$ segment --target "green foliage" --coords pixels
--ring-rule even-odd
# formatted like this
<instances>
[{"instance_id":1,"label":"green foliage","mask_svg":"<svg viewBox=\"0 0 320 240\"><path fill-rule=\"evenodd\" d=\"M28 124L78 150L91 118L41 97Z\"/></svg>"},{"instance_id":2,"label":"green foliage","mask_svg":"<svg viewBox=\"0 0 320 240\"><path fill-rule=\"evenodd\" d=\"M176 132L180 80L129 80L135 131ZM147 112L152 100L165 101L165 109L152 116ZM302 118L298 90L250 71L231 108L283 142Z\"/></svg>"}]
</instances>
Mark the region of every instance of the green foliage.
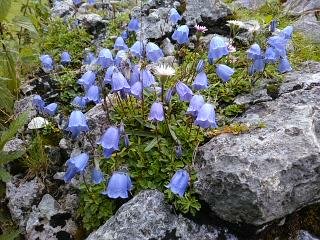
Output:
<instances>
[{"instance_id":1,"label":"green foliage","mask_svg":"<svg viewBox=\"0 0 320 240\"><path fill-rule=\"evenodd\" d=\"M45 53L51 54L58 63L60 60L60 55L62 51L67 51L71 54L73 63L80 65L83 54L84 49L88 47L91 41L91 35L85 31L85 29L81 27L71 28L70 24L66 24L62 19L55 19L49 23L44 39L42 41L42 52Z\"/></svg>"},{"instance_id":2,"label":"green foliage","mask_svg":"<svg viewBox=\"0 0 320 240\"><path fill-rule=\"evenodd\" d=\"M14 104L13 99L13 97L10 91L7 87L7 84L4 82L8 79L2 78L0 78L0 93L1 91L0 98L0 109L2 109L7 112L10 113L12 112L13 104Z\"/></svg>"},{"instance_id":3,"label":"green foliage","mask_svg":"<svg viewBox=\"0 0 320 240\"><path fill-rule=\"evenodd\" d=\"M6 17L10 10L11 4L11 0L1 0L0 3L0 21L3 21Z\"/></svg>"},{"instance_id":4,"label":"green foliage","mask_svg":"<svg viewBox=\"0 0 320 240\"><path fill-rule=\"evenodd\" d=\"M18 238L20 234L20 231L18 230L13 231L8 233L5 233L1 235L0 236L0 240L14 240Z\"/></svg>"}]
</instances>

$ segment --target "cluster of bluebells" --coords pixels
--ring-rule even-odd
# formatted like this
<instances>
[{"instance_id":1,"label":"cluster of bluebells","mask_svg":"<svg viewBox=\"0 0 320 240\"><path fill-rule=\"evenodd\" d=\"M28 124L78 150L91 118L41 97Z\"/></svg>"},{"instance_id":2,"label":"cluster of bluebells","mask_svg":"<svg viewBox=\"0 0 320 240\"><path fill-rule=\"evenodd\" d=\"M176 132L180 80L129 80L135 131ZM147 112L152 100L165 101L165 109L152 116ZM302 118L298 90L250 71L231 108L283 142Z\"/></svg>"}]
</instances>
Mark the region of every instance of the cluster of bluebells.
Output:
<instances>
[{"instance_id":1,"label":"cluster of bluebells","mask_svg":"<svg viewBox=\"0 0 320 240\"><path fill-rule=\"evenodd\" d=\"M281 31L276 32L276 21L272 21L270 25L270 31L274 34L267 39L267 47L264 53L258 44L254 43L247 52L248 53L248 57L252 62L252 63L249 69L249 76L259 72L263 72L265 68L266 64L278 64L278 70L281 74L292 70L291 66L288 60L286 48L288 43L292 37L293 30L293 26L288 26Z\"/></svg>"},{"instance_id":2,"label":"cluster of bluebells","mask_svg":"<svg viewBox=\"0 0 320 240\"><path fill-rule=\"evenodd\" d=\"M41 96L37 95L36 94L33 98L32 103L34 107L35 107L39 114L40 113L52 117L56 115L58 110L58 105L57 103L53 103L47 104L45 102L42 98Z\"/></svg>"},{"instance_id":3,"label":"cluster of bluebells","mask_svg":"<svg viewBox=\"0 0 320 240\"><path fill-rule=\"evenodd\" d=\"M40 56L40 60L42 68L45 73L50 73L54 68L54 61L52 57L49 55L45 54ZM65 51L61 53L60 58L60 63L64 66L66 66L70 64L71 62L71 55L66 51Z\"/></svg>"}]
</instances>

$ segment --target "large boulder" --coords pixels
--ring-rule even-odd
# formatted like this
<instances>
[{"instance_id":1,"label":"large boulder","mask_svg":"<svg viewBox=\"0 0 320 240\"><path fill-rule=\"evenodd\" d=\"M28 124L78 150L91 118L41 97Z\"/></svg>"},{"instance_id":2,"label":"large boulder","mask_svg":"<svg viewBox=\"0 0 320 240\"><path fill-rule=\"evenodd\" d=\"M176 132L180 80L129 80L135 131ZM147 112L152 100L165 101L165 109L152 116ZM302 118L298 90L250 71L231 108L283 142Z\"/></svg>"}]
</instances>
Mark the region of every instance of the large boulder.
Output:
<instances>
[{"instance_id":1,"label":"large boulder","mask_svg":"<svg viewBox=\"0 0 320 240\"><path fill-rule=\"evenodd\" d=\"M237 1L233 1L232 4L238 7L241 7L246 8L252 10L256 10L258 9L267 3L267 0L235 0Z\"/></svg>"},{"instance_id":2,"label":"large boulder","mask_svg":"<svg viewBox=\"0 0 320 240\"><path fill-rule=\"evenodd\" d=\"M286 13L296 16L299 16L304 14L308 12L314 12L319 10L320 6L320 0L287 0L284 5Z\"/></svg>"},{"instance_id":3,"label":"large boulder","mask_svg":"<svg viewBox=\"0 0 320 240\"><path fill-rule=\"evenodd\" d=\"M215 228L197 224L179 215L177 215L171 212L171 208L165 203L163 194L156 190L148 190L140 193L131 200L118 209L115 215L109 219L106 223L97 230L89 235L88 240L143 240L160 239L201 240L216 240L220 234L225 235L222 237L230 236L236 239L234 236L227 233L225 234L225 230L220 232Z\"/></svg>"},{"instance_id":4,"label":"large boulder","mask_svg":"<svg viewBox=\"0 0 320 240\"><path fill-rule=\"evenodd\" d=\"M293 25L294 26L294 30L299 32L311 40L316 43L320 43L320 22L317 18L315 14L316 13L310 13L300 17Z\"/></svg>"},{"instance_id":5,"label":"large boulder","mask_svg":"<svg viewBox=\"0 0 320 240\"><path fill-rule=\"evenodd\" d=\"M319 201L320 195L320 146L319 142L320 134L320 110L319 106L320 96L320 63L309 62L304 65L302 71L295 71L286 75L285 80L279 91L279 97L274 100L262 101L250 106L245 113L237 122L245 123L250 126L265 125L265 127L252 127L250 131L242 135L222 134L212 139L199 149L195 163L198 179L195 183L195 189L203 200L208 203L212 211L222 218L232 222L244 222L249 224L260 225L291 213L300 208Z\"/></svg>"}]
</instances>

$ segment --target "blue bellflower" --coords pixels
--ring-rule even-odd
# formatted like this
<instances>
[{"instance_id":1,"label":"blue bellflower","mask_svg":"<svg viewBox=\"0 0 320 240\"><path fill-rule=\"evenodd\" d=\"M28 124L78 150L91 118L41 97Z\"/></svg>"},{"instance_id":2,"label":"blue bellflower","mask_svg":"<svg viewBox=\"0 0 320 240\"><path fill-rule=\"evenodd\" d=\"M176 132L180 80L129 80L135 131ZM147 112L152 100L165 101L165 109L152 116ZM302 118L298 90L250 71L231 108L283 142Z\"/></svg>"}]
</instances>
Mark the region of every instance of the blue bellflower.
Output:
<instances>
[{"instance_id":1,"label":"blue bellflower","mask_svg":"<svg viewBox=\"0 0 320 240\"><path fill-rule=\"evenodd\" d=\"M45 106L45 102L44 101L40 95L35 95L33 98L32 103L35 108L39 111L42 111Z\"/></svg>"},{"instance_id":2,"label":"blue bellflower","mask_svg":"<svg viewBox=\"0 0 320 240\"><path fill-rule=\"evenodd\" d=\"M50 116L54 116L57 113L58 107L57 103L52 103L50 104L49 104L45 107L43 108L43 112L48 115Z\"/></svg>"},{"instance_id":3,"label":"blue bellflower","mask_svg":"<svg viewBox=\"0 0 320 240\"><path fill-rule=\"evenodd\" d=\"M42 66L42 68L45 73L48 73L53 70L53 58L52 60L51 56L47 55L42 55L41 54L40 59Z\"/></svg>"},{"instance_id":4,"label":"blue bellflower","mask_svg":"<svg viewBox=\"0 0 320 240\"><path fill-rule=\"evenodd\" d=\"M179 96L181 101L184 101L189 102L191 99L193 95L193 93L191 89L185 84L179 81L176 85L176 92L177 92Z\"/></svg>"},{"instance_id":5,"label":"blue bellflower","mask_svg":"<svg viewBox=\"0 0 320 240\"><path fill-rule=\"evenodd\" d=\"M86 97L76 96L71 103L72 106L79 108L81 108L81 109L86 107L87 102Z\"/></svg>"},{"instance_id":6,"label":"blue bellflower","mask_svg":"<svg viewBox=\"0 0 320 240\"><path fill-rule=\"evenodd\" d=\"M156 83L155 78L150 71L151 70L145 69L143 69L140 74L141 80L143 84L143 86L144 88L149 87L154 84Z\"/></svg>"},{"instance_id":7,"label":"blue bellflower","mask_svg":"<svg viewBox=\"0 0 320 240\"><path fill-rule=\"evenodd\" d=\"M125 131L125 127L123 123L124 122L121 122L119 128L120 136L124 138L124 143L126 147L129 147L130 143L129 138Z\"/></svg>"},{"instance_id":8,"label":"blue bellflower","mask_svg":"<svg viewBox=\"0 0 320 240\"><path fill-rule=\"evenodd\" d=\"M114 49L117 50L122 50L127 51L128 49L128 47L125 42L123 38L120 36L121 37L117 37L117 38L114 45Z\"/></svg>"},{"instance_id":9,"label":"blue bellflower","mask_svg":"<svg viewBox=\"0 0 320 240\"><path fill-rule=\"evenodd\" d=\"M139 81L140 81L140 70L138 65L134 65L131 69L130 76L130 86L134 86L132 85L134 84Z\"/></svg>"},{"instance_id":10,"label":"blue bellflower","mask_svg":"<svg viewBox=\"0 0 320 240\"><path fill-rule=\"evenodd\" d=\"M288 40L292 38L293 31L293 27L292 26L288 26L286 27L281 31L279 35L283 37Z\"/></svg>"},{"instance_id":11,"label":"blue bellflower","mask_svg":"<svg viewBox=\"0 0 320 240\"><path fill-rule=\"evenodd\" d=\"M183 197L184 194L189 184L190 177L187 171L183 169L180 169L174 174L170 182L166 187L168 188L174 193L179 195L179 197Z\"/></svg>"},{"instance_id":12,"label":"blue bellflower","mask_svg":"<svg viewBox=\"0 0 320 240\"><path fill-rule=\"evenodd\" d=\"M98 144L102 146L104 155L106 158L110 158L113 152L119 150L119 144L120 138L119 129L115 127L109 127L106 131L102 136Z\"/></svg>"},{"instance_id":13,"label":"blue bellflower","mask_svg":"<svg viewBox=\"0 0 320 240\"><path fill-rule=\"evenodd\" d=\"M127 31L123 31L121 34L121 36L125 42L129 37L129 32Z\"/></svg>"},{"instance_id":14,"label":"blue bellflower","mask_svg":"<svg viewBox=\"0 0 320 240\"><path fill-rule=\"evenodd\" d=\"M175 147L176 156L179 160L181 158L183 154L182 150L182 146L180 145L179 145Z\"/></svg>"},{"instance_id":15,"label":"blue bellflower","mask_svg":"<svg viewBox=\"0 0 320 240\"><path fill-rule=\"evenodd\" d=\"M283 57L282 59L281 57L279 62L278 69L281 74L282 73L288 72L292 70L292 68L287 58L288 57Z\"/></svg>"},{"instance_id":16,"label":"blue bellflower","mask_svg":"<svg viewBox=\"0 0 320 240\"><path fill-rule=\"evenodd\" d=\"M182 18L175 8L171 8L169 12L169 19L173 24L177 24L178 21L182 19Z\"/></svg>"},{"instance_id":17,"label":"blue bellflower","mask_svg":"<svg viewBox=\"0 0 320 240\"><path fill-rule=\"evenodd\" d=\"M141 58L143 55L144 47L143 47L144 45L142 41L136 41L132 46L130 49L131 54L136 57L139 58Z\"/></svg>"},{"instance_id":18,"label":"blue bellflower","mask_svg":"<svg viewBox=\"0 0 320 240\"><path fill-rule=\"evenodd\" d=\"M122 67L123 63L127 60L127 55L126 51L122 50L119 50L116 55L114 62L116 66L121 67Z\"/></svg>"},{"instance_id":19,"label":"blue bellflower","mask_svg":"<svg viewBox=\"0 0 320 240\"><path fill-rule=\"evenodd\" d=\"M114 172L111 177L108 183L108 185L106 191L102 192L103 195L107 195L110 198L114 199L119 198L124 198L122 199L128 198L128 192L132 190L133 186L130 178L126 173L122 172Z\"/></svg>"},{"instance_id":20,"label":"blue bellflower","mask_svg":"<svg viewBox=\"0 0 320 240\"><path fill-rule=\"evenodd\" d=\"M161 49L155 44L151 42L149 42L146 46L146 55L148 60L154 63L158 62L158 60L164 56L164 55Z\"/></svg>"},{"instance_id":21,"label":"blue bellflower","mask_svg":"<svg viewBox=\"0 0 320 240\"><path fill-rule=\"evenodd\" d=\"M139 20L134 18L135 19L131 19L128 25L128 31L133 32L137 32L139 29L139 24L140 26Z\"/></svg>"},{"instance_id":22,"label":"blue bellflower","mask_svg":"<svg viewBox=\"0 0 320 240\"><path fill-rule=\"evenodd\" d=\"M99 169L101 168L95 167L94 168L91 175L92 182L95 184L100 184L103 180L104 182L104 176L101 170Z\"/></svg>"},{"instance_id":23,"label":"blue bellflower","mask_svg":"<svg viewBox=\"0 0 320 240\"><path fill-rule=\"evenodd\" d=\"M73 0L74 5L78 6L79 5L82 3L82 0Z\"/></svg>"},{"instance_id":24,"label":"blue bellflower","mask_svg":"<svg viewBox=\"0 0 320 240\"><path fill-rule=\"evenodd\" d=\"M208 88L208 79L206 73L203 71L197 74L193 83L192 86L195 90L202 90Z\"/></svg>"},{"instance_id":25,"label":"blue bellflower","mask_svg":"<svg viewBox=\"0 0 320 240\"><path fill-rule=\"evenodd\" d=\"M269 37L269 40L268 38L267 43L275 49L277 53L277 55L282 57L286 56L286 46L288 42L288 40L283 37L279 36L271 36L273 37Z\"/></svg>"},{"instance_id":26,"label":"blue bellflower","mask_svg":"<svg viewBox=\"0 0 320 240\"><path fill-rule=\"evenodd\" d=\"M94 85L92 85L92 87L91 85L87 91L86 90L86 94L85 96L86 102L93 102L97 104L98 103L101 101L100 94L100 90L98 86Z\"/></svg>"},{"instance_id":27,"label":"blue bellflower","mask_svg":"<svg viewBox=\"0 0 320 240\"><path fill-rule=\"evenodd\" d=\"M188 43L189 41L189 29L187 25L183 25L179 27L174 31L174 32L172 36L172 39L175 40L180 44Z\"/></svg>"},{"instance_id":28,"label":"blue bellflower","mask_svg":"<svg viewBox=\"0 0 320 240\"><path fill-rule=\"evenodd\" d=\"M77 83L83 86L85 88L83 89L88 89L90 86L94 84L96 77L96 73L92 71L91 72L90 70L85 73L84 74L80 79L78 79Z\"/></svg>"},{"instance_id":29,"label":"blue bellflower","mask_svg":"<svg viewBox=\"0 0 320 240\"><path fill-rule=\"evenodd\" d=\"M131 86L130 93L132 95L139 100L142 98L142 94L143 90L142 86L142 82L138 82L140 81L136 82Z\"/></svg>"},{"instance_id":30,"label":"blue bellflower","mask_svg":"<svg viewBox=\"0 0 320 240\"><path fill-rule=\"evenodd\" d=\"M68 126L66 129L66 130L71 132L72 133L72 137L74 138L78 137L81 132L85 132L89 131L89 127L88 127L85 115L80 111L79 110L76 110L72 111L70 116L69 119Z\"/></svg>"},{"instance_id":31,"label":"blue bellflower","mask_svg":"<svg viewBox=\"0 0 320 240\"><path fill-rule=\"evenodd\" d=\"M70 54L66 51L65 51L61 53L61 63L62 65L66 65L70 63L71 63L71 58Z\"/></svg>"},{"instance_id":32,"label":"blue bellflower","mask_svg":"<svg viewBox=\"0 0 320 240\"><path fill-rule=\"evenodd\" d=\"M199 95L195 95L191 98L189 106L187 110L187 114L190 114L195 117L197 116L198 112L205 103L203 96Z\"/></svg>"},{"instance_id":33,"label":"blue bellflower","mask_svg":"<svg viewBox=\"0 0 320 240\"><path fill-rule=\"evenodd\" d=\"M115 70L112 76L111 85L112 87L112 91L115 92L122 90L126 92L130 91L130 87L127 81L121 72L117 70Z\"/></svg>"},{"instance_id":34,"label":"blue bellflower","mask_svg":"<svg viewBox=\"0 0 320 240\"><path fill-rule=\"evenodd\" d=\"M96 2L96 0L88 0L88 4L90 5L94 5Z\"/></svg>"},{"instance_id":35,"label":"blue bellflower","mask_svg":"<svg viewBox=\"0 0 320 240\"><path fill-rule=\"evenodd\" d=\"M217 126L215 116L215 111L213 105L208 103L205 103L200 109L198 112L198 113L197 117L194 124L202 128L216 128Z\"/></svg>"},{"instance_id":36,"label":"blue bellflower","mask_svg":"<svg viewBox=\"0 0 320 240\"><path fill-rule=\"evenodd\" d=\"M219 78L225 82L229 81L232 75L234 74L235 70L226 65L222 64L217 64L216 70L216 74L217 74Z\"/></svg>"},{"instance_id":37,"label":"blue bellflower","mask_svg":"<svg viewBox=\"0 0 320 240\"><path fill-rule=\"evenodd\" d=\"M99 53L97 62L102 68L106 68L112 65L113 63L113 58L112 54L110 50L106 48L102 48L104 49L101 49Z\"/></svg>"},{"instance_id":38,"label":"blue bellflower","mask_svg":"<svg viewBox=\"0 0 320 240\"><path fill-rule=\"evenodd\" d=\"M215 36L211 39L210 43L208 57L210 63L212 63L224 56L229 54L229 52L227 46L227 45L222 37L218 36Z\"/></svg>"},{"instance_id":39,"label":"blue bellflower","mask_svg":"<svg viewBox=\"0 0 320 240\"><path fill-rule=\"evenodd\" d=\"M261 58L263 54L262 54L260 46L256 43L254 43L247 51L248 55L248 59L253 60L258 59L256 58Z\"/></svg>"},{"instance_id":40,"label":"blue bellflower","mask_svg":"<svg viewBox=\"0 0 320 240\"><path fill-rule=\"evenodd\" d=\"M112 66L108 67L105 73L104 82L106 84L111 84L113 72L116 71L114 70L118 71L117 66L116 68L113 64Z\"/></svg>"},{"instance_id":41,"label":"blue bellflower","mask_svg":"<svg viewBox=\"0 0 320 240\"><path fill-rule=\"evenodd\" d=\"M172 98L176 91L175 87L171 87L173 88L169 88L166 93L165 97L165 101L168 105L169 104Z\"/></svg>"},{"instance_id":42,"label":"blue bellflower","mask_svg":"<svg viewBox=\"0 0 320 240\"><path fill-rule=\"evenodd\" d=\"M265 62L264 58L257 58L257 60L256 58L251 66L250 65L249 71L249 75L252 75L257 72L263 72L265 67Z\"/></svg>"},{"instance_id":43,"label":"blue bellflower","mask_svg":"<svg viewBox=\"0 0 320 240\"><path fill-rule=\"evenodd\" d=\"M94 53L90 52L89 52L85 55L84 60L84 64L90 65L95 59L95 57Z\"/></svg>"},{"instance_id":44,"label":"blue bellflower","mask_svg":"<svg viewBox=\"0 0 320 240\"><path fill-rule=\"evenodd\" d=\"M278 21L276 20L272 20L270 23L269 27L269 31L272 33L275 32L276 29L278 25Z\"/></svg>"},{"instance_id":45,"label":"blue bellflower","mask_svg":"<svg viewBox=\"0 0 320 240\"><path fill-rule=\"evenodd\" d=\"M196 68L197 73L199 73L203 71L204 71L205 65L205 61L201 59L200 61L199 59L199 61Z\"/></svg>"},{"instance_id":46,"label":"blue bellflower","mask_svg":"<svg viewBox=\"0 0 320 240\"><path fill-rule=\"evenodd\" d=\"M158 122L164 121L165 117L164 119L164 111L162 103L158 102L156 102L152 104L148 119L149 121L153 121Z\"/></svg>"},{"instance_id":47,"label":"blue bellflower","mask_svg":"<svg viewBox=\"0 0 320 240\"><path fill-rule=\"evenodd\" d=\"M273 63L277 61L278 59L275 49L272 47L268 47L265 52L265 54L264 58L266 63Z\"/></svg>"},{"instance_id":48,"label":"blue bellflower","mask_svg":"<svg viewBox=\"0 0 320 240\"><path fill-rule=\"evenodd\" d=\"M89 156L87 153L83 153L81 154L71 158L66 162L67 166L67 170L64 176L64 180L66 183L70 182L73 177L78 173L82 174L87 166L88 164Z\"/></svg>"}]
</instances>

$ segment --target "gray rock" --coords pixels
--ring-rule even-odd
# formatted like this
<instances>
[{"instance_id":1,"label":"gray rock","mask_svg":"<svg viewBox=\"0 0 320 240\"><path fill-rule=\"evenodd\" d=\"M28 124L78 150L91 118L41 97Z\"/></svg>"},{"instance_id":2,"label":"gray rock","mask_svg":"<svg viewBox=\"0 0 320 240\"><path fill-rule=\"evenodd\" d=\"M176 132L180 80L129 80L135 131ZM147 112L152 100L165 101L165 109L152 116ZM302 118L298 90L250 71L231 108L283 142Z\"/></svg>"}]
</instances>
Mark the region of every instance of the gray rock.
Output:
<instances>
[{"instance_id":1,"label":"gray rock","mask_svg":"<svg viewBox=\"0 0 320 240\"><path fill-rule=\"evenodd\" d=\"M267 3L268 0L237 0L231 3L233 4L233 5L237 7L241 7L246 8L252 10L256 10L258 9Z\"/></svg>"},{"instance_id":2,"label":"gray rock","mask_svg":"<svg viewBox=\"0 0 320 240\"><path fill-rule=\"evenodd\" d=\"M75 13L75 9L72 0L65 0L63 1L55 1L55 3L52 9L51 10L51 16L54 17L63 17L68 15L72 15Z\"/></svg>"},{"instance_id":3,"label":"gray rock","mask_svg":"<svg viewBox=\"0 0 320 240\"><path fill-rule=\"evenodd\" d=\"M34 206L26 225L26 239L45 239L54 240L59 239L58 235L63 232L64 236L70 235L68 239L70 239L76 234L77 228L76 224L71 218L71 214L64 211L61 207L59 203L49 194L45 194L37 207Z\"/></svg>"},{"instance_id":4,"label":"gray rock","mask_svg":"<svg viewBox=\"0 0 320 240\"><path fill-rule=\"evenodd\" d=\"M286 13L289 14L296 16L302 15L307 12L314 12L320 9L320 0L287 0L284 5Z\"/></svg>"},{"instance_id":5,"label":"gray rock","mask_svg":"<svg viewBox=\"0 0 320 240\"><path fill-rule=\"evenodd\" d=\"M312 235L308 232L303 230L300 230L298 235L297 240L318 240L320 239Z\"/></svg>"},{"instance_id":6,"label":"gray rock","mask_svg":"<svg viewBox=\"0 0 320 240\"><path fill-rule=\"evenodd\" d=\"M247 133L239 135L223 134L212 139L200 148L196 158L195 165L198 180L195 184L195 189L202 199L208 203L212 211L222 218L232 222L243 222L258 225L280 218L310 204L317 202L320 196L320 177L318 173L320 166L320 146L319 142L320 124L320 109L318 105L320 98L320 86L319 63L309 63L316 72L309 71L307 78L305 70L293 72L287 77L280 91L280 97L273 101L258 103L248 108L243 117L236 120L248 124L256 124L263 122L266 126L265 128L255 129ZM298 84L304 88L295 88L292 82ZM312 79L313 84L309 84Z\"/></svg>"},{"instance_id":7,"label":"gray rock","mask_svg":"<svg viewBox=\"0 0 320 240\"><path fill-rule=\"evenodd\" d=\"M254 36L261 31L261 27L258 21L254 20L250 20L248 21L243 21L243 25L241 26L238 34L236 34L235 38L237 39L243 44L248 46L251 45L254 40Z\"/></svg>"},{"instance_id":8,"label":"gray rock","mask_svg":"<svg viewBox=\"0 0 320 240\"><path fill-rule=\"evenodd\" d=\"M165 56L173 56L174 54L175 49L173 44L171 42L169 38L165 38L162 42L162 43L161 47Z\"/></svg>"},{"instance_id":9,"label":"gray rock","mask_svg":"<svg viewBox=\"0 0 320 240\"><path fill-rule=\"evenodd\" d=\"M302 34L316 43L320 43L320 21L316 18L315 13L310 13L300 17L293 25L295 31L302 33Z\"/></svg>"},{"instance_id":10,"label":"gray rock","mask_svg":"<svg viewBox=\"0 0 320 240\"><path fill-rule=\"evenodd\" d=\"M76 18L80 21L81 25L86 27L87 28L91 28L95 29L99 27L103 27L105 24L105 22L100 15L93 13L81 13L77 14Z\"/></svg>"},{"instance_id":11,"label":"gray rock","mask_svg":"<svg viewBox=\"0 0 320 240\"><path fill-rule=\"evenodd\" d=\"M27 220L30 213L31 207L34 203L41 195L45 187L41 180L37 177L30 181L24 182L16 177L13 177L10 182L6 183L6 196L8 200L8 207L10 211L12 217L17 223L21 229L24 229Z\"/></svg>"},{"instance_id":12,"label":"gray rock","mask_svg":"<svg viewBox=\"0 0 320 240\"><path fill-rule=\"evenodd\" d=\"M172 213L170 207L164 202L164 196L161 192L154 190L148 190L140 193L131 200L120 207L116 214L112 217L102 226L97 230L89 235L88 240L145 240L158 239L205 240L214 240L218 238L218 231L214 228L196 224L185 218L180 215L178 216Z\"/></svg>"},{"instance_id":13,"label":"gray rock","mask_svg":"<svg viewBox=\"0 0 320 240\"><path fill-rule=\"evenodd\" d=\"M18 138L15 138L11 140L6 143L3 148L3 151L6 152L10 153L11 152L21 151L25 151L26 147L26 143L22 140Z\"/></svg>"},{"instance_id":14,"label":"gray rock","mask_svg":"<svg viewBox=\"0 0 320 240\"><path fill-rule=\"evenodd\" d=\"M28 118L29 122L32 118L36 117L37 113L37 112L33 105L32 106L32 101L35 95L31 95L20 99L21 100L16 101L14 105L14 114L17 116L21 114L22 113L26 112L28 114Z\"/></svg>"}]
</instances>

